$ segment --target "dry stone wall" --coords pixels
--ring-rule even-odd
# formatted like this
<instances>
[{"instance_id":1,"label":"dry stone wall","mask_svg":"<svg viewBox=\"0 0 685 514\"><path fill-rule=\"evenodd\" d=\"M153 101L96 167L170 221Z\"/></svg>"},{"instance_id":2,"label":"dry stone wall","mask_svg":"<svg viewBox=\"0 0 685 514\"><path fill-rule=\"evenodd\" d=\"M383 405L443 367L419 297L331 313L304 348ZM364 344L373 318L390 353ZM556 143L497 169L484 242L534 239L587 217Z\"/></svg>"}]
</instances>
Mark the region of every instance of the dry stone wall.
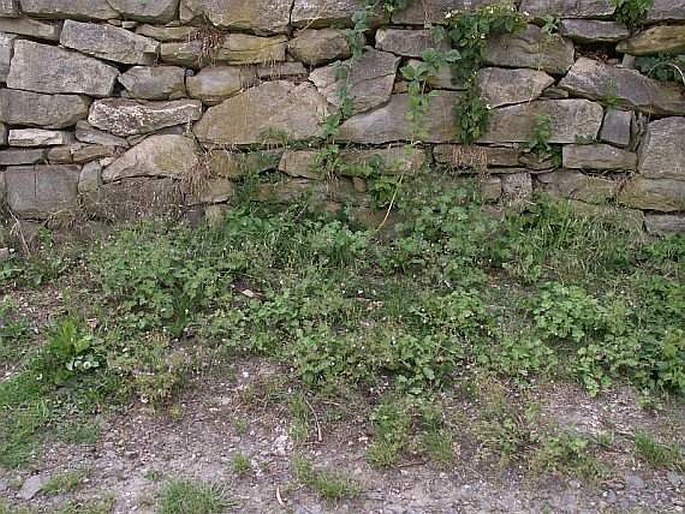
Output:
<instances>
[{"instance_id":1,"label":"dry stone wall","mask_svg":"<svg viewBox=\"0 0 685 514\"><path fill-rule=\"evenodd\" d=\"M446 69L428 80L432 92L419 138L409 117L412 99L400 68L419 64L425 49L450 50L431 28L444 23L446 12L495 4L488 0L412 0L407 9L379 13L361 40L365 52L351 62L350 28L361 3L349 0L0 0L0 199L21 219L44 219L71 211L109 219L169 213L188 208L213 209L231 202L245 174L265 174L270 178L255 189L256 198L285 202L305 193L334 207L343 203L367 206L366 181L351 170L373 160L388 174L417 173L440 167L456 175L480 171L484 195L492 201L528 198L536 190L590 204L614 203L636 211L651 232L685 232L685 97L683 84L661 82L633 68L635 56L685 53L685 0L655 0L640 30L632 30L615 20L616 6L612 0L520 0L515 7L529 19L524 31L490 39L476 83L491 112L489 129L472 147L458 144L454 108L465 94ZM350 65L345 86L352 106L335 137L339 159L348 164L333 181L320 167L325 121L340 109L340 62ZM561 145L560 159L540 159L528 150L540 119L549 120L548 144Z\"/></svg>"}]
</instances>

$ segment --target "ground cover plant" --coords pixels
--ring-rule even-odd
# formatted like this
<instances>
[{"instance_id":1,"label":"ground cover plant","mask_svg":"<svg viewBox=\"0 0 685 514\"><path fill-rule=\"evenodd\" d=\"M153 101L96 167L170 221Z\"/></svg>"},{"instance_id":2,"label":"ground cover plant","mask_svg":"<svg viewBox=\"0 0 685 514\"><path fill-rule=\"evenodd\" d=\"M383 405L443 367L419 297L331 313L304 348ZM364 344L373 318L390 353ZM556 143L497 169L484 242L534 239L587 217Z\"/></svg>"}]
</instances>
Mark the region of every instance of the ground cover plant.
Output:
<instances>
[{"instance_id":1,"label":"ground cover plant","mask_svg":"<svg viewBox=\"0 0 685 514\"><path fill-rule=\"evenodd\" d=\"M588 208L542 196L522 211L497 211L480 201L475 183L444 176L405 178L396 193L394 222L380 230L363 224L349 211L323 215L303 204L275 208L247 201L233 206L219 223L193 227L182 221L144 221L95 242L63 247L48 246L27 260L17 256L0 264L0 365L5 373L0 386L0 467L18 470L40 459L42 446L51 441L96 441L101 418L141 403L173 418L184 415L176 401L197 376L222 381L237 358L271 361L289 381L240 392L245 404L283 405L290 438L300 450L321 436L321 424L349 422L351 414L340 405L349 403L364 420L369 441L363 460L374 469L393 469L417 461L452 470L469 451L499 470L519 465L533 475L572 475L592 482L612 475L610 466L601 459L616 448L603 437L569 432L541 420L539 390L551 381L579 385L590 398L624 387L635 391L646 409L678 408L685 392L685 286L683 280L684 238L648 238L634 217L610 206ZM303 456L294 456L292 490L314 491L331 504L356 498L365 485L344 473L318 467ZM237 503L211 487L168 477L157 501L161 512L186 512L187 501L219 513ZM636 430L619 436L634 458L657 469L679 470L684 466L678 438L655 440ZM33 331L17 302L21 296L48 289L62 298L43 325ZM238 480L250 480L260 472L244 454L236 454L225 466ZM80 489L83 471L47 487L56 493ZM249 433L250 427L237 417L231 423L238 435ZM45 262L59 262L45 274Z\"/></svg>"}]
</instances>

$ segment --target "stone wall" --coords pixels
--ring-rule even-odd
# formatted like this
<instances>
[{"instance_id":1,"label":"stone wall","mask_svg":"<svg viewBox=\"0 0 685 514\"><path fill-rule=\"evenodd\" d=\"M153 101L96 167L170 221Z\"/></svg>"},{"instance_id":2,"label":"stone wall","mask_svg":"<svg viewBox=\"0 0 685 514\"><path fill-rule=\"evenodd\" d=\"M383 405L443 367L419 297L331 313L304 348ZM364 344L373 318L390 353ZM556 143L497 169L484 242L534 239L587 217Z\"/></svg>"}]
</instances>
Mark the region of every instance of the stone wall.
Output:
<instances>
[{"instance_id":1,"label":"stone wall","mask_svg":"<svg viewBox=\"0 0 685 514\"><path fill-rule=\"evenodd\" d=\"M122 218L230 203L244 174L263 173L270 178L255 190L256 197L284 202L305 192L327 202L366 204L364 178L341 176L332 180L318 165L324 120L338 109L340 81L336 63L351 58L348 30L360 2L349 0L0 0L0 197L20 219L45 219L66 212L84 212L99 218ZM420 141L408 120L409 96L399 68L421 57L425 48L440 47L429 27L444 22L447 10L487 5L489 0L413 0L407 9L382 16L366 34L365 51L351 66L348 83L353 115L342 124L336 138L340 151L336 158L351 164L380 158L387 173L409 173L437 164L457 175L486 167L483 192L491 201L527 198L535 189L587 203L615 203L643 213L647 229L656 232L685 231L685 96L682 85L661 83L632 68L633 56L685 52L685 0L655 0L642 29L633 33L615 20L612 0L520 0L518 8L531 22L523 32L490 40L477 81L492 112L490 129L472 148L455 144L456 122L453 109L462 94L447 71L431 80L432 92ZM549 143L562 146L562 163L540 159L526 150L541 115L551 120ZM559 36L541 30L548 13L559 19Z\"/></svg>"}]
</instances>

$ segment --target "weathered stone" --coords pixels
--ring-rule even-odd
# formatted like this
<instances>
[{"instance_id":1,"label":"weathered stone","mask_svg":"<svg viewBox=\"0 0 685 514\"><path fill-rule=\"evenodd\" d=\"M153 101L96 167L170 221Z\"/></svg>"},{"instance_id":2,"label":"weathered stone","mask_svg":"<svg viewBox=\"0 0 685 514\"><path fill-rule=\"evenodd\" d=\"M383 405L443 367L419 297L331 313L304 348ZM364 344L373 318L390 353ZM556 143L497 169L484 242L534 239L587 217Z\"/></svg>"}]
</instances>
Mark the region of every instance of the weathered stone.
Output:
<instances>
[{"instance_id":1,"label":"weathered stone","mask_svg":"<svg viewBox=\"0 0 685 514\"><path fill-rule=\"evenodd\" d=\"M43 18L62 19L66 18L106 20L119 17L118 13L111 7L107 0L19 0L23 12L34 17Z\"/></svg>"},{"instance_id":2,"label":"weathered stone","mask_svg":"<svg viewBox=\"0 0 685 514\"><path fill-rule=\"evenodd\" d=\"M327 116L327 104L312 85L305 83L298 85L285 81L276 81L262 84L226 100L220 104L209 109L195 126L194 131L198 139L203 143L234 144L251 144L263 142L270 132L278 132L292 140L301 140L316 137L320 131L319 122Z\"/></svg>"},{"instance_id":3,"label":"weathered stone","mask_svg":"<svg viewBox=\"0 0 685 514\"><path fill-rule=\"evenodd\" d=\"M186 83L189 96L200 100L207 105L214 105L238 93L254 82L254 76L249 73L249 71L241 67L233 66L218 66L202 69L197 75L187 78Z\"/></svg>"},{"instance_id":4,"label":"weathered stone","mask_svg":"<svg viewBox=\"0 0 685 514\"><path fill-rule=\"evenodd\" d=\"M16 0L0 0L0 17L15 17L19 15L17 7Z\"/></svg>"},{"instance_id":5,"label":"weathered stone","mask_svg":"<svg viewBox=\"0 0 685 514\"><path fill-rule=\"evenodd\" d=\"M127 99L111 98L95 101L91 107L88 122L93 126L119 136L125 136L150 133L168 127L185 124L199 119L202 114L202 103L195 100L180 100L161 102L149 102L143 103Z\"/></svg>"},{"instance_id":6,"label":"weathered stone","mask_svg":"<svg viewBox=\"0 0 685 514\"><path fill-rule=\"evenodd\" d=\"M181 0L180 18L182 22L188 23L196 19L207 18L212 24L223 28L252 31L266 34L287 32L290 21L290 11L294 0Z\"/></svg>"},{"instance_id":7,"label":"weathered stone","mask_svg":"<svg viewBox=\"0 0 685 514\"><path fill-rule=\"evenodd\" d=\"M9 166L27 164L34 164L44 162L46 156L45 149L9 149L0 151L0 166Z\"/></svg>"},{"instance_id":8,"label":"weathered stone","mask_svg":"<svg viewBox=\"0 0 685 514\"><path fill-rule=\"evenodd\" d=\"M79 145L74 145L71 151L72 157L72 162L81 164L82 163L86 163L95 160L113 156L116 152L116 148L111 146L93 145L89 145L77 144Z\"/></svg>"},{"instance_id":9,"label":"weathered stone","mask_svg":"<svg viewBox=\"0 0 685 514\"><path fill-rule=\"evenodd\" d=\"M445 23L445 13L455 10L465 11L478 8L484 6L502 3L498 0L421 0L419 1L411 1L406 8L396 10L392 15L392 20L393 24L404 25L417 25L426 26L437 24Z\"/></svg>"},{"instance_id":10,"label":"weathered stone","mask_svg":"<svg viewBox=\"0 0 685 514\"><path fill-rule=\"evenodd\" d=\"M625 185L618 197L619 202L627 207L664 212L685 211L685 181L668 179L651 179L640 177L636 177Z\"/></svg>"},{"instance_id":11,"label":"weathered stone","mask_svg":"<svg viewBox=\"0 0 685 514\"><path fill-rule=\"evenodd\" d=\"M105 183L133 177L165 177L182 178L192 172L198 165L199 161L194 142L190 139L180 135L154 135L147 138L132 148L103 170L102 179Z\"/></svg>"},{"instance_id":12,"label":"weathered stone","mask_svg":"<svg viewBox=\"0 0 685 514\"><path fill-rule=\"evenodd\" d=\"M563 166L570 169L605 170L635 170L637 165L637 154L605 144L582 145L572 144L563 147Z\"/></svg>"},{"instance_id":13,"label":"weathered stone","mask_svg":"<svg viewBox=\"0 0 685 514\"><path fill-rule=\"evenodd\" d=\"M653 0L652 6L647 15L647 22L651 23L669 21L681 21L685 20L685 0Z\"/></svg>"},{"instance_id":14,"label":"weathered stone","mask_svg":"<svg viewBox=\"0 0 685 514\"><path fill-rule=\"evenodd\" d=\"M8 142L10 146L25 147L51 146L67 144L72 141L72 136L71 132L53 130L39 129L14 129L9 131Z\"/></svg>"},{"instance_id":15,"label":"weathered stone","mask_svg":"<svg viewBox=\"0 0 685 514\"><path fill-rule=\"evenodd\" d=\"M362 2L359 0L295 0L291 15L291 22L297 27L317 28L326 27L333 25L352 25L351 19L354 13L362 7Z\"/></svg>"},{"instance_id":16,"label":"weathered stone","mask_svg":"<svg viewBox=\"0 0 685 514\"><path fill-rule=\"evenodd\" d=\"M184 197L179 182L170 178L153 179L147 178L134 178L111 183L103 184L94 192L84 195L84 207L92 215L98 218L115 221L133 220L151 217L177 217L184 211Z\"/></svg>"},{"instance_id":17,"label":"weathered stone","mask_svg":"<svg viewBox=\"0 0 685 514\"><path fill-rule=\"evenodd\" d=\"M533 191L532 182L532 178L530 174L526 172L513 173L500 176L502 191L502 197L508 205L518 206L525 205L532 196Z\"/></svg>"},{"instance_id":18,"label":"weathered stone","mask_svg":"<svg viewBox=\"0 0 685 514\"><path fill-rule=\"evenodd\" d=\"M282 62L273 64L257 66L255 71L258 80L271 80L306 79L309 73L302 63L298 62Z\"/></svg>"},{"instance_id":19,"label":"weathered stone","mask_svg":"<svg viewBox=\"0 0 685 514\"><path fill-rule=\"evenodd\" d=\"M126 148L129 146L128 142L124 139L94 128L87 121L79 121L76 126L75 136L78 141L85 143L111 147L122 147Z\"/></svg>"},{"instance_id":20,"label":"weathered stone","mask_svg":"<svg viewBox=\"0 0 685 514\"><path fill-rule=\"evenodd\" d=\"M130 0L107 0L111 7L120 13L127 19L145 22L164 23L170 22L175 18L178 8L179 0L156 0L152 1Z\"/></svg>"},{"instance_id":21,"label":"weathered stone","mask_svg":"<svg viewBox=\"0 0 685 514\"><path fill-rule=\"evenodd\" d=\"M5 82L8 74L13 51L13 44L16 37L15 35L7 34L0 32L0 82Z\"/></svg>"},{"instance_id":22,"label":"weathered stone","mask_svg":"<svg viewBox=\"0 0 685 514\"><path fill-rule=\"evenodd\" d=\"M6 85L11 88L47 93L81 93L98 97L108 96L112 93L115 81L118 75L118 71L115 67L107 65L93 58L84 56L76 52L64 50L56 47L25 41L16 41L14 52Z\"/></svg>"},{"instance_id":23,"label":"weathered stone","mask_svg":"<svg viewBox=\"0 0 685 514\"><path fill-rule=\"evenodd\" d=\"M345 59L351 56L351 49L345 32L341 30L329 28L319 30L307 29L298 32L295 37L288 43L288 51L295 59L311 66L319 66L340 59Z\"/></svg>"},{"instance_id":24,"label":"weathered stone","mask_svg":"<svg viewBox=\"0 0 685 514\"><path fill-rule=\"evenodd\" d=\"M635 117L633 112L615 109L608 109L605 115L604 120L600 134L600 140L624 148L630 146L632 129Z\"/></svg>"},{"instance_id":25,"label":"weathered stone","mask_svg":"<svg viewBox=\"0 0 685 514\"><path fill-rule=\"evenodd\" d=\"M577 171L565 170L558 170L553 172L536 175L536 180L541 190L553 196L565 198L590 203L604 203L614 198L618 189L618 183L608 179L587 175Z\"/></svg>"},{"instance_id":26,"label":"weathered stone","mask_svg":"<svg viewBox=\"0 0 685 514\"><path fill-rule=\"evenodd\" d=\"M47 161L51 164L73 164L72 149L72 145L58 145L48 148L46 154Z\"/></svg>"},{"instance_id":27,"label":"weathered stone","mask_svg":"<svg viewBox=\"0 0 685 514\"><path fill-rule=\"evenodd\" d=\"M45 475L33 475L24 481L17 496L23 500L30 500L40 492L43 488L49 481L49 476Z\"/></svg>"},{"instance_id":28,"label":"weathered stone","mask_svg":"<svg viewBox=\"0 0 685 514\"><path fill-rule=\"evenodd\" d=\"M658 120L650 123L639 152L640 156L638 171L645 177L655 179L672 179L685 181L685 117L674 117Z\"/></svg>"},{"instance_id":29,"label":"weathered stone","mask_svg":"<svg viewBox=\"0 0 685 514\"><path fill-rule=\"evenodd\" d=\"M90 100L85 97L77 95L50 95L10 89L0 89L0 121L13 125L36 126L46 128L65 128L73 125L79 120L87 117Z\"/></svg>"},{"instance_id":30,"label":"weathered stone","mask_svg":"<svg viewBox=\"0 0 685 514\"><path fill-rule=\"evenodd\" d=\"M199 67L205 64L208 60L202 47L202 43L198 38L181 42L165 42L160 45L160 57L162 61L166 63L190 67Z\"/></svg>"},{"instance_id":31,"label":"weathered stone","mask_svg":"<svg viewBox=\"0 0 685 514\"><path fill-rule=\"evenodd\" d=\"M608 21L573 19L563 19L560 24L560 34L578 43L612 43L620 41L630 36L630 32L625 25L617 22Z\"/></svg>"},{"instance_id":32,"label":"weathered stone","mask_svg":"<svg viewBox=\"0 0 685 514\"><path fill-rule=\"evenodd\" d=\"M84 23L66 19L59 42L65 47L77 50L85 54L112 61L128 64L152 64L156 60L159 43L149 38L135 34L127 30L106 24Z\"/></svg>"},{"instance_id":33,"label":"weathered stone","mask_svg":"<svg viewBox=\"0 0 685 514\"><path fill-rule=\"evenodd\" d=\"M172 126L161 129L154 132L155 135L186 135L189 129L190 123L184 123L186 124ZM144 133L142 134L137 134L129 136L126 139L131 146L135 146L151 135L148 133Z\"/></svg>"},{"instance_id":34,"label":"weathered stone","mask_svg":"<svg viewBox=\"0 0 685 514\"><path fill-rule=\"evenodd\" d=\"M7 145L8 130L7 126L3 123L0 123L0 145Z\"/></svg>"},{"instance_id":35,"label":"weathered stone","mask_svg":"<svg viewBox=\"0 0 685 514\"><path fill-rule=\"evenodd\" d=\"M544 89L553 84L555 80L545 72L534 70L520 69L485 68L478 72L477 83L483 100L492 108L513 104L529 102L540 97Z\"/></svg>"},{"instance_id":36,"label":"weathered stone","mask_svg":"<svg viewBox=\"0 0 685 514\"><path fill-rule=\"evenodd\" d=\"M156 66L152 67L142 66L134 66L123 74L119 76L119 81L126 89L124 96L132 98L137 98L149 100L172 100L181 98L186 95L185 80L185 71L183 68L171 66Z\"/></svg>"},{"instance_id":37,"label":"weathered stone","mask_svg":"<svg viewBox=\"0 0 685 514\"><path fill-rule=\"evenodd\" d=\"M534 25L528 25L524 31L514 34L504 34L491 38L487 44L484 57L487 64L505 67L519 67L532 68L554 74L565 74L574 63L574 46L572 42L561 37L549 37L538 27Z\"/></svg>"},{"instance_id":38,"label":"weathered stone","mask_svg":"<svg viewBox=\"0 0 685 514\"><path fill-rule=\"evenodd\" d=\"M685 51L685 25L658 25L647 29L629 39L620 42L617 46L617 51L623 53L634 55L648 55L660 53L677 53Z\"/></svg>"},{"instance_id":39,"label":"weathered stone","mask_svg":"<svg viewBox=\"0 0 685 514\"><path fill-rule=\"evenodd\" d=\"M85 164L81 170L78 185L78 190L79 194L86 194L96 192L102 184L101 176L102 168L101 163L93 161Z\"/></svg>"},{"instance_id":40,"label":"weathered stone","mask_svg":"<svg viewBox=\"0 0 685 514\"><path fill-rule=\"evenodd\" d=\"M647 214L645 217L645 226L647 231L652 234L660 235L681 234L685 233L685 215L661 215Z\"/></svg>"},{"instance_id":41,"label":"weathered stone","mask_svg":"<svg viewBox=\"0 0 685 514\"><path fill-rule=\"evenodd\" d=\"M433 152L434 158L437 163L446 164L457 168L475 170L484 170L490 167L515 167L519 165L519 160L521 152L518 148L496 147L487 147L471 145L436 145Z\"/></svg>"},{"instance_id":42,"label":"weathered stone","mask_svg":"<svg viewBox=\"0 0 685 514\"><path fill-rule=\"evenodd\" d=\"M549 117L551 124L550 143L561 144L575 143L578 138L585 139L595 139L599 131L603 117L603 110L601 105L586 100L569 99L554 101L537 101L525 104L503 107L492 111L489 132L479 141L485 143L527 143L533 140L535 124L540 117Z\"/></svg>"},{"instance_id":43,"label":"weathered stone","mask_svg":"<svg viewBox=\"0 0 685 514\"><path fill-rule=\"evenodd\" d=\"M163 61L173 64L195 67L200 67L206 64L253 64L270 63L284 61L286 56L287 38L283 36L261 37L244 34L230 34L224 38L221 44L209 52L204 51L202 41L198 40L177 43L173 42L161 44L161 57Z\"/></svg>"},{"instance_id":44,"label":"weathered stone","mask_svg":"<svg viewBox=\"0 0 685 514\"><path fill-rule=\"evenodd\" d=\"M429 76L426 83L433 89L458 90L465 90L466 87L463 81L456 80L453 70L451 66L442 66L436 73ZM410 59L405 66L417 67L422 61L415 59ZM396 91L399 92L406 92L406 88L404 91ZM403 82L399 82L395 85L402 83Z\"/></svg>"},{"instance_id":45,"label":"weathered stone","mask_svg":"<svg viewBox=\"0 0 685 514\"><path fill-rule=\"evenodd\" d=\"M35 20L30 18L21 17L19 18L0 18L0 31L27 36L38 39L49 41L58 41L60 36L61 29L61 25L58 23Z\"/></svg>"},{"instance_id":46,"label":"weathered stone","mask_svg":"<svg viewBox=\"0 0 685 514\"><path fill-rule=\"evenodd\" d=\"M19 216L25 218L45 218L63 211L77 208L77 186L81 167L72 165L36 165L34 166L24 166L8 167L5 172L7 192L7 201L10 208Z\"/></svg>"},{"instance_id":47,"label":"weathered stone","mask_svg":"<svg viewBox=\"0 0 685 514\"><path fill-rule=\"evenodd\" d=\"M444 52L449 50L451 45L446 41L439 41L431 30L410 30L389 28L387 29L379 29L376 33L376 48L399 55L420 58L425 50L434 49Z\"/></svg>"},{"instance_id":48,"label":"weathered stone","mask_svg":"<svg viewBox=\"0 0 685 514\"><path fill-rule=\"evenodd\" d=\"M315 70L310 74L310 79L315 85L321 94L333 105L340 108L340 88L345 86L348 90L348 96L351 101L351 111L355 114L372 109L387 102L391 95L400 58L390 53L382 52L370 48L364 52L360 58L353 61L347 79L340 78L338 71L339 67L335 63Z\"/></svg>"},{"instance_id":49,"label":"weathered stone","mask_svg":"<svg viewBox=\"0 0 685 514\"><path fill-rule=\"evenodd\" d=\"M585 58L579 58L566 76L559 85L574 94L592 99L602 99L611 98L612 102L624 107L637 109L652 114L673 114L680 115L685 114L685 98L677 87L671 88L645 76L635 70L615 67L601 62Z\"/></svg>"},{"instance_id":50,"label":"weathered stone","mask_svg":"<svg viewBox=\"0 0 685 514\"><path fill-rule=\"evenodd\" d=\"M614 14L615 8L615 3L611 0L523 0L520 7L520 12L526 12L535 17L541 18L547 15L552 15L561 18L596 18L609 17Z\"/></svg>"},{"instance_id":51,"label":"weathered stone","mask_svg":"<svg viewBox=\"0 0 685 514\"><path fill-rule=\"evenodd\" d=\"M226 202L235 196L235 185L231 181L224 178L210 178L199 186L199 188L186 196L186 205L193 206L203 204L213 204Z\"/></svg>"},{"instance_id":52,"label":"weathered stone","mask_svg":"<svg viewBox=\"0 0 685 514\"><path fill-rule=\"evenodd\" d=\"M500 199L502 192L502 183L499 177L489 176L479 181L481 199L486 202L494 202Z\"/></svg>"},{"instance_id":53,"label":"weathered stone","mask_svg":"<svg viewBox=\"0 0 685 514\"><path fill-rule=\"evenodd\" d=\"M143 36L149 37L161 42L176 41L188 41L198 29L196 27L188 26L161 26L144 24L136 27L135 32Z\"/></svg>"},{"instance_id":54,"label":"weathered stone","mask_svg":"<svg viewBox=\"0 0 685 514\"><path fill-rule=\"evenodd\" d=\"M208 154L207 163L211 170L213 175L233 179L237 179L242 177L249 173L260 173L265 171L277 169L283 153L281 150L267 151L261 151L246 153L231 152L223 149L209 149Z\"/></svg>"},{"instance_id":55,"label":"weathered stone","mask_svg":"<svg viewBox=\"0 0 685 514\"><path fill-rule=\"evenodd\" d=\"M379 144L396 141L411 141L417 139L416 130L408 121L410 99L408 94L392 95L388 104L378 109L351 117L341 125L339 139L356 142L374 144ZM454 141L456 132L456 121L453 113L454 107L460 97L459 93L446 91L438 91L430 99L424 119L424 125L421 130L425 136L422 140L436 143Z\"/></svg>"}]
</instances>

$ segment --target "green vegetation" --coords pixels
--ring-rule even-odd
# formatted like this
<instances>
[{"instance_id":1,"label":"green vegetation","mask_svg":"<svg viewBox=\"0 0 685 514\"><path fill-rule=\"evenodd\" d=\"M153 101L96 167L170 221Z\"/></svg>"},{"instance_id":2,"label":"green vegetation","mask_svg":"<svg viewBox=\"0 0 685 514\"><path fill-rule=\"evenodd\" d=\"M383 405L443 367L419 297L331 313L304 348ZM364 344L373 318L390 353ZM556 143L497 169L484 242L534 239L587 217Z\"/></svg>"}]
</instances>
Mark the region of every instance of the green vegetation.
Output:
<instances>
[{"instance_id":1,"label":"green vegetation","mask_svg":"<svg viewBox=\"0 0 685 514\"><path fill-rule=\"evenodd\" d=\"M223 489L211 484L186 480L175 480L166 484L161 491L159 501L159 514L220 514L234 504L227 497Z\"/></svg>"},{"instance_id":2,"label":"green vegetation","mask_svg":"<svg viewBox=\"0 0 685 514\"><path fill-rule=\"evenodd\" d=\"M358 483L348 476L342 473L336 473L325 470L315 470L310 460L300 457L295 457L291 464L293 477L301 484L315 490L324 500L335 502L356 497L360 492L360 487Z\"/></svg>"},{"instance_id":3,"label":"green vegetation","mask_svg":"<svg viewBox=\"0 0 685 514\"><path fill-rule=\"evenodd\" d=\"M77 489L87 475L86 470L74 470L58 474L52 475L47 483L43 488L43 491L47 494L59 494L71 492Z\"/></svg>"},{"instance_id":4,"label":"green vegetation","mask_svg":"<svg viewBox=\"0 0 685 514\"><path fill-rule=\"evenodd\" d=\"M542 197L524 211L493 216L479 201L476 182L436 172L406 178L394 187L396 218L386 232L368 228L348 208L335 215L315 213L304 203L278 209L249 203L236 205L219 224L193 228L181 222L146 222L119 230L97 244L53 250L58 258L80 263L50 280L50 286L65 292L53 324L33 334L10 301L3 303L1 364L14 370L0 385L0 465L12 468L30 461L45 440L55 438L86 444L97 440L97 413L137 400L158 407L174 405L189 376L245 356L270 360L288 371L240 391L241 405L277 405L290 420L290 435L299 446L316 438L320 422L334 415L325 397L354 398L354 409L369 419L367 461L380 468L420 460L447 467L458 456L464 436L501 466L518 461L542 472L570 472L586 477L598 476L599 468L586 456L600 446L566 438L553 427L543 426L526 392L549 380L578 382L593 396L617 385L633 385L645 399L681 398L685 392L685 296L682 276L685 241L681 236L648 240L633 215L608 206L586 207ZM472 420L450 413L449 404L475 401ZM6 276L0 285L6 292L32 283ZM5 265L21 270L34 264L15 258ZM233 422L237 434L250 428L244 417ZM237 474L249 473L245 461L233 462ZM335 486L322 495L336 498ZM336 407L338 419L351 415Z\"/></svg>"},{"instance_id":5,"label":"green vegetation","mask_svg":"<svg viewBox=\"0 0 685 514\"><path fill-rule=\"evenodd\" d=\"M252 471L252 466L248 457L243 454L236 454L232 459L232 469L234 473L240 477L245 477L250 475Z\"/></svg>"},{"instance_id":6,"label":"green vegetation","mask_svg":"<svg viewBox=\"0 0 685 514\"><path fill-rule=\"evenodd\" d=\"M653 4L653 0L611 0L616 7L615 19L632 29L636 29L642 23Z\"/></svg>"},{"instance_id":7,"label":"green vegetation","mask_svg":"<svg viewBox=\"0 0 685 514\"><path fill-rule=\"evenodd\" d=\"M685 85L685 54L674 55L666 54L656 54L658 55L643 56L637 57L635 61L635 67L644 74L663 82L675 82Z\"/></svg>"},{"instance_id":8,"label":"green vegetation","mask_svg":"<svg viewBox=\"0 0 685 514\"><path fill-rule=\"evenodd\" d=\"M643 433L637 433L634 438L634 447L637 455L655 469L665 469L675 471L685 471L685 457L682 451L678 447L660 443L647 434Z\"/></svg>"}]
</instances>

